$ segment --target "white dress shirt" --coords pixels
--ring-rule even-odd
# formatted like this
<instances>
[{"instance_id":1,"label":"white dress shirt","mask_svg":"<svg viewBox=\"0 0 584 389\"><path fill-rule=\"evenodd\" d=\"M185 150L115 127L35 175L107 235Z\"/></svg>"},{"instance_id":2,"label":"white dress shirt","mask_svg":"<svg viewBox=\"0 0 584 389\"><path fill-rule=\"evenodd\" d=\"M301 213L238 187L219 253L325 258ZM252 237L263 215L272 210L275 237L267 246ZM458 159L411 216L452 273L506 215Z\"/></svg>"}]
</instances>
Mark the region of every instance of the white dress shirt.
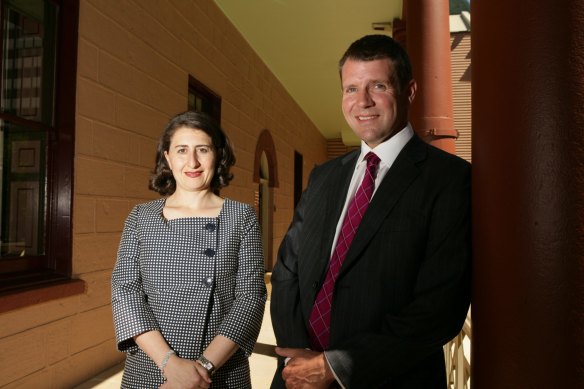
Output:
<instances>
[{"instance_id":1,"label":"white dress shirt","mask_svg":"<svg viewBox=\"0 0 584 389\"><path fill-rule=\"evenodd\" d=\"M410 123L399 132L384 142L372 149L363 141L361 141L361 152L354 170L343 209L339 218L333 243L331 250L331 257L336 245L340 231L350 203L363 179L365 172L367 163L365 157L368 152L372 151L380 158L380 162L375 182L374 193L372 199L384 177L391 167L398 155L409 140L413 137L414 133Z\"/></svg>"}]
</instances>

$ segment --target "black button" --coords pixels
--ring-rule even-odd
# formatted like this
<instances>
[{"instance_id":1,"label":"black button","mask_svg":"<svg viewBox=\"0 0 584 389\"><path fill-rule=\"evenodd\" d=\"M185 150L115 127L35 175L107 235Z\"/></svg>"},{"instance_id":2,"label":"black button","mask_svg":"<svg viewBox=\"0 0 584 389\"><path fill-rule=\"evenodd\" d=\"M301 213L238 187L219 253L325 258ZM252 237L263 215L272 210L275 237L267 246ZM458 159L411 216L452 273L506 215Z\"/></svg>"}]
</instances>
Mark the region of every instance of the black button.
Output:
<instances>
[{"instance_id":1,"label":"black button","mask_svg":"<svg viewBox=\"0 0 584 389\"><path fill-rule=\"evenodd\" d=\"M213 223L207 223L204 228L208 231L211 232L215 231L216 225Z\"/></svg>"},{"instance_id":2,"label":"black button","mask_svg":"<svg viewBox=\"0 0 584 389\"><path fill-rule=\"evenodd\" d=\"M204 254L209 257L213 257L215 254L215 250L214 250L210 248L209 248L204 251Z\"/></svg>"},{"instance_id":3,"label":"black button","mask_svg":"<svg viewBox=\"0 0 584 389\"><path fill-rule=\"evenodd\" d=\"M313 281L312 288L315 289L316 289L318 285L319 284L315 281L314 283Z\"/></svg>"},{"instance_id":4,"label":"black button","mask_svg":"<svg viewBox=\"0 0 584 389\"><path fill-rule=\"evenodd\" d=\"M213 279L210 277L203 279L204 286L205 284L207 287L211 287L213 283Z\"/></svg>"}]
</instances>

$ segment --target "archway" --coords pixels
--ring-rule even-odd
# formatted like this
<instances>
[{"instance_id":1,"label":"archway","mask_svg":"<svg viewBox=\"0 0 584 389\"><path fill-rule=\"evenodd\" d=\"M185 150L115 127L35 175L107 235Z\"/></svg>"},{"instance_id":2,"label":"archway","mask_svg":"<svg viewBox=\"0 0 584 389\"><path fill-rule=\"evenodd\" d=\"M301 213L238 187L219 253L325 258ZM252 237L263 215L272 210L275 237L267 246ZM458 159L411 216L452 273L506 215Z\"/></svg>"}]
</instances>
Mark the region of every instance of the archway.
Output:
<instances>
[{"instance_id":1,"label":"archway","mask_svg":"<svg viewBox=\"0 0 584 389\"><path fill-rule=\"evenodd\" d=\"M266 271L271 271L274 264L273 221L274 204L273 203L273 188L278 187L278 178L276 154L273 140L269 131L265 129L261 132L256 145L254 164L253 182L258 184L258 188L256 192L256 207L261 229L264 254L264 265Z\"/></svg>"}]
</instances>

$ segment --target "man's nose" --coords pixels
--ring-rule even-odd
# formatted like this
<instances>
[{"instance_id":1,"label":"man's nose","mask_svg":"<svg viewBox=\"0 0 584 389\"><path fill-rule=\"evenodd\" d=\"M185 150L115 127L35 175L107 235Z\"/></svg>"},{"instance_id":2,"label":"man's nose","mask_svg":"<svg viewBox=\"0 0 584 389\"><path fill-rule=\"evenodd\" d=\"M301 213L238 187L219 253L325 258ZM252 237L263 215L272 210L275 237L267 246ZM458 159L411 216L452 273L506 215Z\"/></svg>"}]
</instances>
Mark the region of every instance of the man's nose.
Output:
<instances>
[{"instance_id":1,"label":"man's nose","mask_svg":"<svg viewBox=\"0 0 584 389\"><path fill-rule=\"evenodd\" d=\"M362 89L364 90L359 91L357 95L357 102L360 107L368 107L373 105L374 104L369 92L367 89Z\"/></svg>"}]
</instances>

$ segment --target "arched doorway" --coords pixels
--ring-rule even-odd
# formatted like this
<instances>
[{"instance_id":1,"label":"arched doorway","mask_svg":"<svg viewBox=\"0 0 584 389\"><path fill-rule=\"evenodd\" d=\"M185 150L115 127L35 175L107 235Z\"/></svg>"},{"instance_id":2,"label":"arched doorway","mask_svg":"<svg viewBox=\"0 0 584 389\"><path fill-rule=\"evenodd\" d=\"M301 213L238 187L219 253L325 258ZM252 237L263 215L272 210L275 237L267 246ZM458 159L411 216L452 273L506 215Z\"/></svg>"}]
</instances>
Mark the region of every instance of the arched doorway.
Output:
<instances>
[{"instance_id":1,"label":"arched doorway","mask_svg":"<svg viewBox=\"0 0 584 389\"><path fill-rule=\"evenodd\" d=\"M269 259L271 255L269 250L271 237L270 234L271 227L270 220L270 213L271 196L269 186L269 168L265 152L262 152L260 159L260 167L258 207L258 213L261 229L261 234L264 258L265 270L267 271L271 270L270 262Z\"/></svg>"},{"instance_id":2,"label":"arched doorway","mask_svg":"<svg viewBox=\"0 0 584 389\"><path fill-rule=\"evenodd\" d=\"M274 264L273 221L274 204L273 201L273 188L278 186L277 173L277 166L275 148L272 137L268 130L263 130L260 134L256 146L254 162L254 170L253 181L258 184L256 196L256 207L261 228L265 271L271 271Z\"/></svg>"}]
</instances>

